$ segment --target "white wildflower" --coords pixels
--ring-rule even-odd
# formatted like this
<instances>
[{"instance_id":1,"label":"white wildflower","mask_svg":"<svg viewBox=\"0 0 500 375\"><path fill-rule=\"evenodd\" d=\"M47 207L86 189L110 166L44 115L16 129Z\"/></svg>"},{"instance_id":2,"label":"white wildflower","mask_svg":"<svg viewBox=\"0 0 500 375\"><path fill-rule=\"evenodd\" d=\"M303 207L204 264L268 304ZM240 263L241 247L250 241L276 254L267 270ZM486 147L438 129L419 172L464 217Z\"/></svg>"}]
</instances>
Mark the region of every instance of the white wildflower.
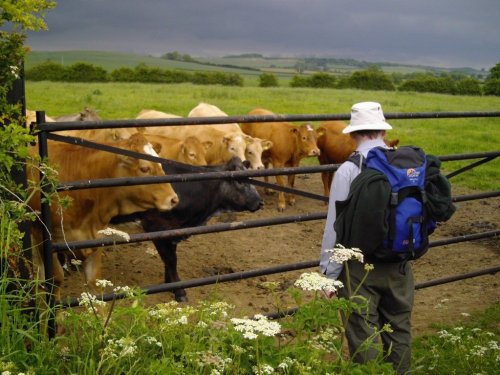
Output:
<instances>
[{"instance_id":1,"label":"white wildflower","mask_svg":"<svg viewBox=\"0 0 500 375\"><path fill-rule=\"evenodd\" d=\"M85 307L90 308L93 306L104 306L106 303L104 301L97 299L97 297L87 292L82 292L80 297L79 300L79 305Z\"/></svg>"},{"instance_id":2,"label":"white wildflower","mask_svg":"<svg viewBox=\"0 0 500 375\"><path fill-rule=\"evenodd\" d=\"M246 352L246 348L245 350L243 347L233 344L231 344L231 346L235 354L242 354Z\"/></svg>"},{"instance_id":3,"label":"white wildflower","mask_svg":"<svg viewBox=\"0 0 500 375\"><path fill-rule=\"evenodd\" d=\"M3 375L11 375L12 373L11 372L7 370L8 371L4 371L0 374Z\"/></svg>"},{"instance_id":4,"label":"white wildflower","mask_svg":"<svg viewBox=\"0 0 500 375\"><path fill-rule=\"evenodd\" d=\"M484 333L486 334L485 335L492 337L496 334L493 333L488 331Z\"/></svg>"},{"instance_id":5,"label":"white wildflower","mask_svg":"<svg viewBox=\"0 0 500 375\"><path fill-rule=\"evenodd\" d=\"M434 308L435 309L439 309L443 307L444 306L440 303L439 303L435 305Z\"/></svg>"},{"instance_id":6,"label":"white wildflower","mask_svg":"<svg viewBox=\"0 0 500 375\"><path fill-rule=\"evenodd\" d=\"M96 283L95 281L96 286L101 288L112 287L113 285L113 283L111 281L103 279L96 279Z\"/></svg>"},{"instance_id":7,"label":"white wildflower","mask_svg":"<svg viewBox=\"0 0 500 375\"><path fill-rule=\"evenodd\" d=\"M465 317L470 317L470 314L465 312L462 312L461 315Z\"/></svg>"},{"instance_id":8,"label":"white wildflower","mask_svg":"<svg viewBox=\"0 0 500 375\"><path fill-rule=\"evenodd\" d=\"M316 272L312 272L308 273L304 273L295 281L294 285L297 287L307 291L315 291L336 292L338 289L343 287L343 283L341 281L335 280L330 279L323 275Z\"/></svg>"},{"instance_id":9,"label":"white wildflower","mask_svg":"<svg viewBox=\"0 0 500 375\"><path fill-rule=\"evenodd\" d=\"M474 347L470 350L470 354L474 356L483 357L486 352L488 349L489 348L478 345L474 345Z\"/></svg>"},{"instance_id":10,"label":"white wildflower","mask_svg":"<svg viewBox=\"0 0 500 375\"><path fill-rule=\"evenodd\" d=\"M274 372L274 368L270 365L266 364L262 364L260 367L254 366L253 365L252 369L255 375L272 375Z\"/></svg>"},{"instance_id":11,"label":"white wildflower","mask_svg":"<svg viewBox=\"0 0 500 375\"><path fill-rule=\"evenodd\" d=\"M146 253L147 254L152 256L156 256L157 255L157 251L154 249L150 247L147 247L145 251Z\"/></svg>"},{"instance_id":12,"label":"white wildflower","mask_svg":"<svg viewBox=\"0 0 500 375\"><path fill-rule=\"evenodd\" d=\"M374 269L374 265L372 264L366 263L364 266L364 270L368 272L373 270Z\"/></svg>"},{"instance_id":13,"label":"white wildflower","mask_svg":"<svg viewBox=\"0 0 500 375\"><path fill-rule=\"evenodd\" d=\"M70 261L72 265L76 266L80 266L82 263L82 261L77 259L73 259L75 258L71 259L71 261Z\"/></svg>"},{"instance_id":14,"label":"white wildflower","mask_svg":"<svg viewBox=\"0 0 500 375\"><path fill-rule=\"evenodd\" d=\"M16 79L19 79L20 78L19 74L19 70L20 70L18 66L11 65L10 67L11 73ZM2 375L4 375L3 372Z\"/></svg>"},{"instance_id":15,"label":"white wildflower","mask_svg":"<svg viewBox=\"0 0 500 375\"><path fill-rule=\"evenodd\" d=\"M115 238L116 239L122 239L128 242L130 241L130 235L126 232L109 227L106 228L97 232L100 234L102 234L106 236Z\"/></svg>"},{"instance_id":16,"label":"white wildflower","mask_svg":"<svg viewBox=\"0 0 500 375\"><path fill-rule=\"evenodd\" d=\"M488 342L488 345L489 349L494 350L500 350L500 348L497 341L494 341L492 340Z\"/></svg>"},{"instance_id":17,"label":"white wildflower","mask_svg":"<svg viewBox=\"0 0 500 375\"><path fill-rule=\"evenodd\" d=\"M482 328L474 327L476 328L472 328L471 330L473 333L477 333L483 330L480 329Z\"/></svg>"},{"instance_id":18,"label":"white wildflower","mask_svg":"<svg viewBox=\"0 0 500 375\"><path fill-rule=\"evenodd\" d=\"M215 369L212 369L210 373L210 375L222 375L222 374L219 370Z\"/></svg>"},{"instance_id":19,"label":"white wildflower","mask_svg":"<svg viewBox=\"0 0 500 375\"><path fill-rule=\"evenodd\" d=\"M205 328L209 326L208 325L207 323L203 321L199 321L197 324L197 326L201 328Z\"/></svg>"},{"instance_id":20,"label":"white wildflower","mask_svg":"<svg viewBox=\"0 0 500 375\"><path fill-rule=\"evenodd\" d=\"M440 302L443 303L449 302L451 300L448 298L444 298L443 300L442 298Z\"/></svg>"},{"instance_id":21,"label":"white wildflower","mask_svg":"<svg viewBox=\"0 0 500 375\"><path fill-rule=\"evenodd\" d=\"M334 254L330 257L330 261L335 262L340 264L351 259L355 259L362 263L363 263L364 259L363 254L360 249L356 248L346 248L340 244L336 244L335 248L326 250L328 252Z\"/></svg>"},{"instance_id":22,"label":"white wildflower","mask_svg":"<svg viewBox=\"0 0 500 375\"><path fill-rule=\"evenodd\" d=\"M186 325L188 324L188 320L187 316L183 315L177 320L178 323L182 325Z\"/></svg>"},{"instance_id":23,"label":"white wildflower","mask_svg":"<svg viewBox=\"0 0 500 375\"><path fill-rule=\"evenodd\" d=\"M272 337L280 333L281 326L278 322L270 321L264 316L259 314L255 316L255 319L244 319L232 318L231 321L233 324L236 331L243 333L243 337L251 340L257 338L260 333L265 336Z\"/></svg>"},{"instance_id":24,"label":"white wildflower","mask_svg":"<svg viewBox=\"0 0 500 375\"><path fill-rule=\"evenodd\" d=\"M155 345L161 348L163 344L154 337L150 336L146 336L145 339L145 340L148 344Z\"/></svg>"},{"instance_id":25,"label":"white wildflower","mask_svg":"<svg viewBox=\"0 0 500 375\"><path fill-rule=\"evenodd\" d=\"M134 292L133 289L128 286L118 286L113 289L114 294L115 293L119 293L123 294L127 297L132 297L134 296Z\"/></svg>"},{"instance_id":26,"label":"white wildflower","mask_svg":"<svg viewBox=\"0 0 500 375\"><path fill-rule=\"evenodd\" d=\"M463 331L464 327L460 326L456 326L458 327L454 327L453 330L458 331Z\"/></svg>"}]
</instances>

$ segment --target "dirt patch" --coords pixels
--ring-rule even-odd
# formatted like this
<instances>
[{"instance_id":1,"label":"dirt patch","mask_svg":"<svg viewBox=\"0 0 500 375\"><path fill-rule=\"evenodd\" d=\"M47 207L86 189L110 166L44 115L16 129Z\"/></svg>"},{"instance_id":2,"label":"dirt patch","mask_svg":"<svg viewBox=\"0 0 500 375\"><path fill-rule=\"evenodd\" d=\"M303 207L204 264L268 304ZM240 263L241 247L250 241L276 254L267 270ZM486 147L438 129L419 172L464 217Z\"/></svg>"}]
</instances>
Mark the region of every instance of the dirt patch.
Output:
<instances>
[{"instance_id":1,"label":"dirt patch","mask_svg":"<svg viewBox=\"0 0 500 375\"><path fill-rule=\"evenodd\" d=\"M267 267L287 263L318 259L324 224L323 220L196 236L178 245L179 272L182 280ZM492 276L488 275L417 291L413 319L414 333L420 333L429 329L430 322L447 322L464 319L461 314L483 309L500 299L498 291L499 275ZM187 290L191 302L211 297L220 297L234 304L240 314L252 314L293 307L294 303L285 291L271 293L262 283L268 281L280 282L280 290L286 290L302 271L281 274ZM497 265L500 253L500 239L497 238L444 246L430 250L428 254L414 264L415 277L418 282L489 267ZM163 282L163 265L159 256L155 252L151 242L109 248L105 253L103 275L117 285L138 285L145 286ZM487 200L458 203L458 211L450 221L438 228L431 240L497 229L500 224L500 198ZM277 212L276 195L269 196L262 194L266 204L264 209L256 213L245 213L213 218L211 223L229 219L238 221L327 210L323 203L304 198L298 197L296 206L287 208L283 214ZM322 185L319 175L298 176L296 186L301 189L322 194ZM63 296L77 296L82 290L82 276L75 272L66 280ZM152 304L174 299L170 293L148 296L147 301ZM132 232L136 232L140 229L133 223L120 228ZM455 189L454 195L469 193L463 189Z\"/></svg>"}]
</instances>

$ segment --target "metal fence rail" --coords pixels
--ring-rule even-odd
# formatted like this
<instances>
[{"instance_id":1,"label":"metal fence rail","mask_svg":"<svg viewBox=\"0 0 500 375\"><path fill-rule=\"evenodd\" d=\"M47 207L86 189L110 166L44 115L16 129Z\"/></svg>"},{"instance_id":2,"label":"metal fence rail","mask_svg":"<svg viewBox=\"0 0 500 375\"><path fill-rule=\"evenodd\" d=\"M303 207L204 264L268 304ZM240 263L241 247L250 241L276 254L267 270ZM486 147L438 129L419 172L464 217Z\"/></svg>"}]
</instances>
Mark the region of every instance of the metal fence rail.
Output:
<instances>
[{"instance_id":1,"label":"metal fence rail","mask_svg":"<svg viewBox=\"0 0 500 375\"><path fill-rule=\"evenodd\" d=\"M45 112L39 111L36 115L40 155L44 159L49 156L48 139L84 146L166 164L181 164L176 162L72 137L62 136L51 132L66 130L127 128L153 126L201 125L256 122L348 120L351 114L289 115L241 116L139 120L122 120L106 121L45 123ZM57 191L174 182L203 181L213 179L241 179L248 182L306 196L313 199L326 200L319 195L294 189L280 187L251 179L255 177L325 172L337 170L338 165L330 165L250 171L220 172L206 172L191 166L184 165L189 173L155 177L85 180L87 181L71 181L59 184ZM325 219L325 212L252 220L244 222L229 223L131 235L131 242L145 241L157 238L177 237L187 235L208 233L283 224L302 221ZM43 255L46 272L47 303L49 307L54 307L52 251L112 245L123 242L110 239L104 239L63 243L53 243L51 239L50 205L46 200L42 200L41 209L44 226L43 235ZM205 278L151 286L143 289L147 294L211 284L219 282L231 281L263 275L318 266L318 261L310 261L273 267L269 269L253 270ZM480 117L500 117L500 111L488 112L427 112L405 113L386 113L386 119L424 119ZM481 159L448 174L450 178L499 157L500 151L492 151L457 155L445 155L440 157L441 161L454 161L470 159ZM498 236L499 230L434 241L431 247ZM495 197L500 195L498 191L455 197L454 201L458 202ZM49 336L55 335L55 320L53 315L48 318ZM78 306L78 301L74 299L59 306L64 307ZM104 300L124 297L121 295L110 294L102 296ZM50 187L46 184L43 189L43 193L49 193Z\"/></svg>"}]
</instances>

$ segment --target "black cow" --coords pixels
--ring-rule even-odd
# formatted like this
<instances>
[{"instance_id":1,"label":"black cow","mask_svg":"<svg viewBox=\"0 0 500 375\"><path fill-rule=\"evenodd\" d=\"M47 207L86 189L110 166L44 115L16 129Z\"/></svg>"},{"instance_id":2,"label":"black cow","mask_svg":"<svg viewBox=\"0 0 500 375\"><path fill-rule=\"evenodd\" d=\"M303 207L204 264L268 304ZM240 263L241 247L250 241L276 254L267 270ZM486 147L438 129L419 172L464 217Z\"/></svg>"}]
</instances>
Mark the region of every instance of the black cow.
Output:
<instances>
[{"instance_id":1,"label":"black cow","mask_svg":"<svg viewBox=\"0 0 500 375\"><path fill-rule=\"evenodd\" d=\"M140 219L143 227L146 232L174 229L203 225L215 214L219 212L227 212L256 211L263 207L263 201L254 186L248 183L244 183L234 180L219 180L209 180L194 182L172 183L175 191L181 200L171 211L163 212L152 210L132 215ZM177 270L177 256L176 251L178 243L188 237L167 238L153 241L156 248L163 261L165 269L165 283L180 281ZM221 166L202 167L207 171L234 171L247 169L239 158L234 158L226 164ZM177 174L190 172L183 167L169 166L164 165L164 169L167 174ZM185 289L178 289L174 291L176 301L187 301ZM123 217L114 222L130 221L130 217Z\"/></svg>"}]
</instances>

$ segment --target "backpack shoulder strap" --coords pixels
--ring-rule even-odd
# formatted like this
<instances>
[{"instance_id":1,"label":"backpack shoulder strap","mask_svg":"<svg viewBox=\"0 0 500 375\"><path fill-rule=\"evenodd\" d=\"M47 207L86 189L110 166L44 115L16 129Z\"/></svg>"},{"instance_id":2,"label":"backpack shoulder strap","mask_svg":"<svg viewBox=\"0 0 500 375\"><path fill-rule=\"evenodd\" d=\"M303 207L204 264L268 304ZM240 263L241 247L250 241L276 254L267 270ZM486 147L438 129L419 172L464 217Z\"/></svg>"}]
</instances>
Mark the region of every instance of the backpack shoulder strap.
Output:
<instances>
[{"instance_id":1,"label":"backpack shoulder strap","mask_svg":"<svg viewBox=\"0 0 500 375\"><path fill-rule=\"evenodd\" d=\"M360 152L356 151L354 153L350 155L350 157L346 160L354 164L360 168L360 170L364 170L366 167L366 159Z\"/></svg>"}]
</instances>

